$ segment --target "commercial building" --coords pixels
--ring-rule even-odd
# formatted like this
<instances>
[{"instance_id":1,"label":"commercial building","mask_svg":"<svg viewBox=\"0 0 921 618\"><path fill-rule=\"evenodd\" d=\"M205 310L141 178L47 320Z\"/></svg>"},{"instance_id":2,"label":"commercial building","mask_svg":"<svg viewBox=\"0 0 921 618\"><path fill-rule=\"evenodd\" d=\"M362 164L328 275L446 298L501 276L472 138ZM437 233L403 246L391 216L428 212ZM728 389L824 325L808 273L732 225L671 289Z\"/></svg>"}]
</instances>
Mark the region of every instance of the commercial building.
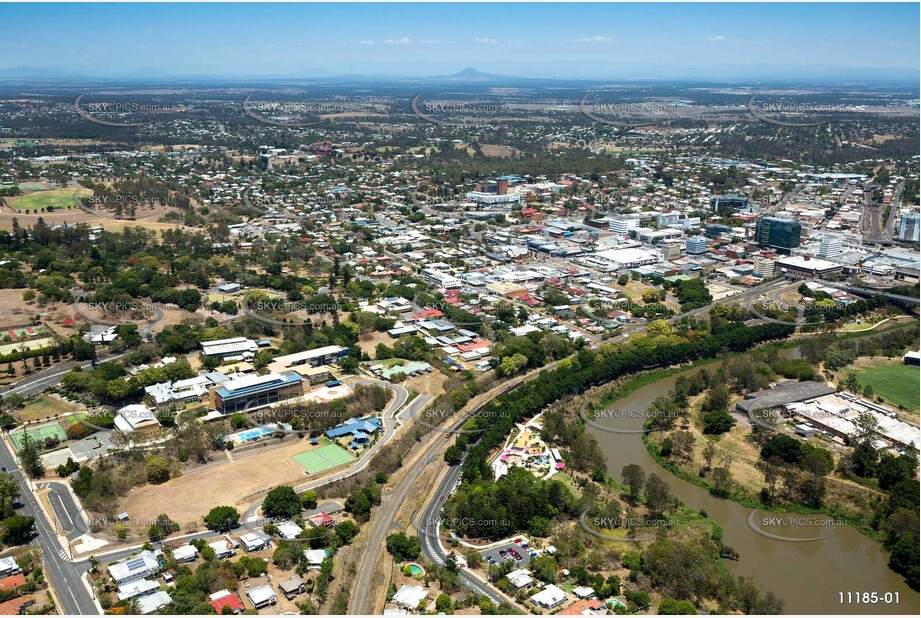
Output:
<instances>
[{"instance_id":1,"label":"commercial building","mask_svg":"<svg viewBox=\"0 0 921 618\"><path fill-rule=\"evenodd\" d=\"M710 198L710 208L714 211L718 211L722 208L730 208L734 210L743 210L749 208L749 202L748 198L730 195L725 195L721 196L714 196Z\"/></svg>"},{"instance_id":2,"label":"commercial building","mask_svg":"<svg viewBox=\"0 0 921 618\"><path fill-rule=\"evenodd\" d=\"M247 410L253 410L287 399L303 395L302 378L296 374L286 374L271 373L261 376L247 376L229 381L212 391L212 406L222 414L230 414Z\"/></svg>"},{"instance_id":3,"label":"commercial building","mask_svg":"<svg viewBox=\"0 0 921 618\"><path fill-rule=\"evenodd\" d=\"M787 275L819 278L840 273L842 269L842 264L821 259L813 258L809 256L789 256L778 259L777 263L777 267L785 271Z\"/></svg>"},{"instance_id":4,"label":"commercial building","mask_svg":"<svg viewBox=\"0 0 921 618\"><path fill-rule=\"evenodd\" d=\"M921 213L915 211L900 214L898 238L901 240L911 242L919 242L921 239Z\"/></svg>"},{"instance_id":5,"label":"commercial building","mask_svg":"<svg viewBox=\"0 0 921 618\"><path fill-rule=\"evenodd\" d=\"M448 273L431 268L421 269L420 275L422 279L431 285L435 286L443 290L458 289L463 288L463 282L459 279Z\"/></svg>"},{"instance_id":6,"label":"commercial building","mask_svg":"<svg viewBox=\"0 0 921 618\"><path fill-rule=\"evenodd\" d=\"M227 339L202 342L201 347L203 354L210 357L225 358L237 356L241 356L245 354L254 354L258 349L256 342L245 337L237 337Z\"/></svg>"},{"instance_id":7,"label":"commercial building","mask_svg":"<svg viewBox=\"0 0 921 618\"><path fill-rule=\"evenodd\" d=\"M692 236L687 239L685 245L687 254L702 254L708 251L707 240L704 236L700 235L695 236Z\"/></svg>"},{"instance_id":8,"label":"commercial building","mask_svg":"<svg viewBox=\"0 0 921 618\"><path fill-rule=\"evenodd\" d=\"M753 275L760 277L768 277L773 275L775 271L775 262L771 259L759 256L754 258L753 265Z\"/></svg>"},{"instance_id":9,"label":"commercial building","mask_svg":"<svg viewBox=\"0 0 921 618\"><path fill-rule=\"evenodd\" d=\"M840 256L843 252L842 242L839 238L831 236L822 237L818 254L821 259L833 259Z\"/></svg>"},{"instance_id":10,"label":"commercial building","mask_svg":"<svg viewBox=\"0 0 921 618\"><path fill-rule=\"evenodd\" d=\"M787 251L799 247L801 234L801 225L798 221L791 219L784 219L776 217L764 217L756 223L755 243Z\"/></svg>"},{"instance_id":11,"label":"commercial building","mask_svg":"<svg viewBox=\"0 0 921 618\"><path fill-rule=\"evenodd\" d=\"M295 367L303 366L318 367L333 364L350 354L348 348L335 345L323 347L287 355L276 357L267 367L270 372L280 373L294 370Z\"/></svg>"}]
</instances>

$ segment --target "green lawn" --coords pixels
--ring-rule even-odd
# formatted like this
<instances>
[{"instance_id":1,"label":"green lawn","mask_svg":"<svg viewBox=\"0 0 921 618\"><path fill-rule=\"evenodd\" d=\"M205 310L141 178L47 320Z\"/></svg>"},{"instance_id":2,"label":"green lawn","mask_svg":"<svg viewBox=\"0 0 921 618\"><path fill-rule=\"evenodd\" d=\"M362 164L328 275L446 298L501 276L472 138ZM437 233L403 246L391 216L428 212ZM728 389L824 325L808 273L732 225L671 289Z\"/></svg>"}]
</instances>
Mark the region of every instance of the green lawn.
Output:
<instances>
[{"instance_id":1,"label":"green lawn","mask_svg":"<svg viewBox=\"0 0 921 618\"><path fill-rule=\"evenodd\" d=\"M28 210L33 211L40 210L44 208L52 207L56 210L65 209L69 207L74 207L74 192L78 189L70 188L55 189L40 191L17 197L6 198L7 203L12 209L22 211ZM85 195L90 193L87 189L79 189L81 195Z\"/></svg>"},{"instance_id":2,"label":"green lawn","mask_svg":"<svg viewBox=\"0 0 921 618\"><path fill-rule=\"evenodd\" d=\"M853 369L862 387L868 384L873 388L875 394L884 398L886 402L897 406L901 405L912 411L919 411L919 386L921 386L921 371L918 367L905 365L898 361L884 360Z\"/></svg>"},{"instance_id":3,"label":"green lawn","mask_svg":"<svg viewBox=\"0 0 921 618\"><path fill-rule=\"evenodd\" d=\"M72 411L74 406L52 397L41 397L15 412L14 416L21 421L25 422L29 422L41 420L51 417L59 416Z\"/></svg>"}]
</instances>

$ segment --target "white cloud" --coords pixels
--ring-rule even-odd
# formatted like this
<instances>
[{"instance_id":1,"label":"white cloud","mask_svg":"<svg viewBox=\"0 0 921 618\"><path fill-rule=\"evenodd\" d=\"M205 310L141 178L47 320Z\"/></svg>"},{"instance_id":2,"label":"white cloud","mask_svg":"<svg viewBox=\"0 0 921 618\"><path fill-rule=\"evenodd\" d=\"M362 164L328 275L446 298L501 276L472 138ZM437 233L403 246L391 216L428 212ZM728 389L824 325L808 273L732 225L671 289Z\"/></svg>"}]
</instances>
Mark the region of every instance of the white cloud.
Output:
<instances>
[{"instance_id":1,"label":"white cloud","mask_svg":"<svg viewBox=\"0 0 921 618\"><path fill-rule=\"evenodd\" d=\"M706 40L710 42L719 42L723 41L727 38L726 37L722 35L713 35L715 36L710 36L706 37Z\"/></svg>"},{"instance_id":2,"label":"white cloud","mask_svg":"<svg viewBox=\"0 0 921 618\"><path fill-rule=\"evenodd\" d=\"M374 44L376 43L372 40L363 40L359 42L361 45L370 46L376 45Z\"/></svg>"},{"instance_id":3,"label":"white cloud","mask_svg":"<svg viewBox=\"0 0 921 618\"><path fill-rule=\"evenodd\" d=\"M445 43L446 41L438 39L439 40L433 39L420 39L417 43L424 45L437 45Z\"/></svg>"},{"instance_id":4,"label":"white cloud","mask_svg":"<svg viewBox=\"0 0 921 618\"><path fill-rule=\"evenodd\" d=\"M385 44L392 45L405 45L411 43L411 39L405 36L399 39L386 39L382 42Z\"/></svg>"},{"instance_id":5,"label":"white cloud","mask_svg":"<svg viewBox=\"0 0 921 618\"><path fill-rule=\"evenodd\" d=\"M487 37L482 37L480 38L476 38L475 37L474 42L482 44L489 44L491 45L496 44L499 42L497 40Z\"/></svg>"},{"instance_id":6,"label":"white cloud","mask_svg":"<svg viewBox=\"0 0 921 618\"><path fill-rule=\"evenodd\" d=\"M591 37L576 39L575 43L598 44L604 44L613 43L614 39L609 37L596 35Z\"/></svg>"}]
</instances>

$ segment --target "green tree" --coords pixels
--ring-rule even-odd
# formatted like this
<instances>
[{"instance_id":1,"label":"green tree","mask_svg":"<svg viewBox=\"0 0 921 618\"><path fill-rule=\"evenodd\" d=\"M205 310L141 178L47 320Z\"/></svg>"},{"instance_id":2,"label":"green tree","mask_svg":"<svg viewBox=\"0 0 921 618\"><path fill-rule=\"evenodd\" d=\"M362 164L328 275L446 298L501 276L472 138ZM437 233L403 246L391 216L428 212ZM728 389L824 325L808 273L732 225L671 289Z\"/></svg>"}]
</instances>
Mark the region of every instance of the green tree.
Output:
<instances>
[{"instance_id":1,"label":"green tree","mask_svg":"<svg viewBox=\"0 0 921 618\"><path fill-rule=\"evenodd\" d=\"M645 480L645 472L638 464L629 464L622 469L621 478L628 488L631 500L636 503L642 490Z\"/></svg>"},{"instance_id":2,"label":"green tree","mask_svg":"<svg viewBox=\"0 0 921 618\"><path fill-rule=\"evenodd\" d=\"M3 543L8 546L22 545L27 543L34 533L35 529L35 521L34 517L21 515L14 515L3 520Z\"/></svg>"},{"instance_id":3,"label":"green tree","mask_svg":"<svg viewBox=\"0 0 921 618\"><path fill-rule=\"evenodd\" d=\"M262 510L265 516L272 518L282 518L289 519L300 513L302 505L301 499L292 487L283 485L275 488L269 491L265 498L262 506Z\"/></svg>"},{"instance_id":4,"label":"green tree","mask_svg":"<svg viewBox=\"0 0 921 618\"><path fill-rule=\"evenodd\" d=\"M226 531L234 527L239 523L240 515L236 509L230 506L219 506L211 509L204 519L204 522L208 529L215 531Z\"/></svg>"}]
</instances>

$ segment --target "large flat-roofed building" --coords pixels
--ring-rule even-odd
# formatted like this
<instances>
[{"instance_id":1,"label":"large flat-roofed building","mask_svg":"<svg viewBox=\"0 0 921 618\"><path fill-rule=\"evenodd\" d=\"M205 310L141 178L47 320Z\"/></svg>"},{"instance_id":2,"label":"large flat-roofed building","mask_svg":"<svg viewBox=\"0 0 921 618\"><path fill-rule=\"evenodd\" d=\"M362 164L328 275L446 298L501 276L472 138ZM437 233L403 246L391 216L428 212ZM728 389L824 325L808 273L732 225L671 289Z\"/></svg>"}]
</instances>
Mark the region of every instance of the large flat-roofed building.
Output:
<instances>
[{"instance_id":1,"label":"large flat-roofed building","mask_svg":"<svg viewBox=\"0 0 921 618\"><path fill-rule=\"evenodd\" d=\"M756 223L755 243L787 251L799 247L801 235L801 224L797 220L774 217L764 217Z\"/></svg>"},{"instance_id":2,"label":"large flat-roofed building","mask_svg":"<svg viewBox=\"0 0 921 618\"><path fill-rule=\"evenodd\" d=\"M301 376L294 373L282 375L275 372L260 376L248 376L228 381L212 391L212 404L216 410L225 415L246 410L252 410L266 406L279 401L303 395Z\"/></svg>"},{"instance_id":3,"label":"large flat-roofed building","mask_svg":"<svg viewBox=\"0 0 921 618\"><path fill-rule=\"evenodd\" d=\"M421 269L420 275L423 280L432 285L444 290L455 289L459 289L463 287L463 282L456 277L448 273L432 268Z\"/></svg>"},{"instance_id":4,"label":"large flat-roofed building","mask_svg":"<svg viewBox=\"0 0 921 618\"><path fill-rule=\"evenodd\" d=\"M815 398L834 393L835 389L823 383L814 381L791 381L780 382L772 388L747 394L736 405L737 411L750 414L758 411L782 406L792 403Z\"/></svg>"},{"instance_id":5,"label":"large flat-roofed building","mask_svg":"<svg viewBox=\"0 0 921 618\"><path fill-rule=\"evenodd\" d=\"M790 256L777 259L776 268L785 269L787 275L811 277L822 277L840 273L842 269L842 264L821 259L813 258L809 256Z\"/></svg>"},{"instance_id":6,"label":"large flat-roofed building","mask_svg":"<svg viewBox=\"0 0 921 618\"><path fill-rule=\"evenodd\" d=\"M246 353L255 353L258 349L256 342L245 337L237 337L220 340L207 341L201 343L202 352L207 356L222 358L237 356L241 356Z\"/></svg>"},{"instance_id":7,"label":"large flat-roofed building","mask_svg":"<svg viewBox=\"0 0 921 618\"><path fill-rule=\"evenodd\" d=\"M730 208L734 210L743 210L749 208L749 198L730 195L723 195L721 196L714 196L710 198L710 208L714 211L718 211L722 208Z\"/></svg>"},{"instance_id":8,"label":"large flat-roofed building","mask_svg":"<svg viewBox=\"0 0 921 618\"><path fill-rule=\"evenodd\" d=\"M640 249L632 248L627 248L623 249L616 249L601 251L595 254L598 257L612 263L616 269L633 268L640 266L657 263L660 259L656 253Z\"/></svg>"},{"instance_id":9,"label":"large flat-roofed building","mask_svg":"<svg viewBox=\"0 0 921 618\"><path fill-rule=\"evenodd\" d=\"M348 348L332 345L296 353L277 357L268 366L269 371L277 373L288 371L292 371L295 367L305 366L317 367L336 363L339 360L349 355Z\"/></svg>"}]
</instances>

